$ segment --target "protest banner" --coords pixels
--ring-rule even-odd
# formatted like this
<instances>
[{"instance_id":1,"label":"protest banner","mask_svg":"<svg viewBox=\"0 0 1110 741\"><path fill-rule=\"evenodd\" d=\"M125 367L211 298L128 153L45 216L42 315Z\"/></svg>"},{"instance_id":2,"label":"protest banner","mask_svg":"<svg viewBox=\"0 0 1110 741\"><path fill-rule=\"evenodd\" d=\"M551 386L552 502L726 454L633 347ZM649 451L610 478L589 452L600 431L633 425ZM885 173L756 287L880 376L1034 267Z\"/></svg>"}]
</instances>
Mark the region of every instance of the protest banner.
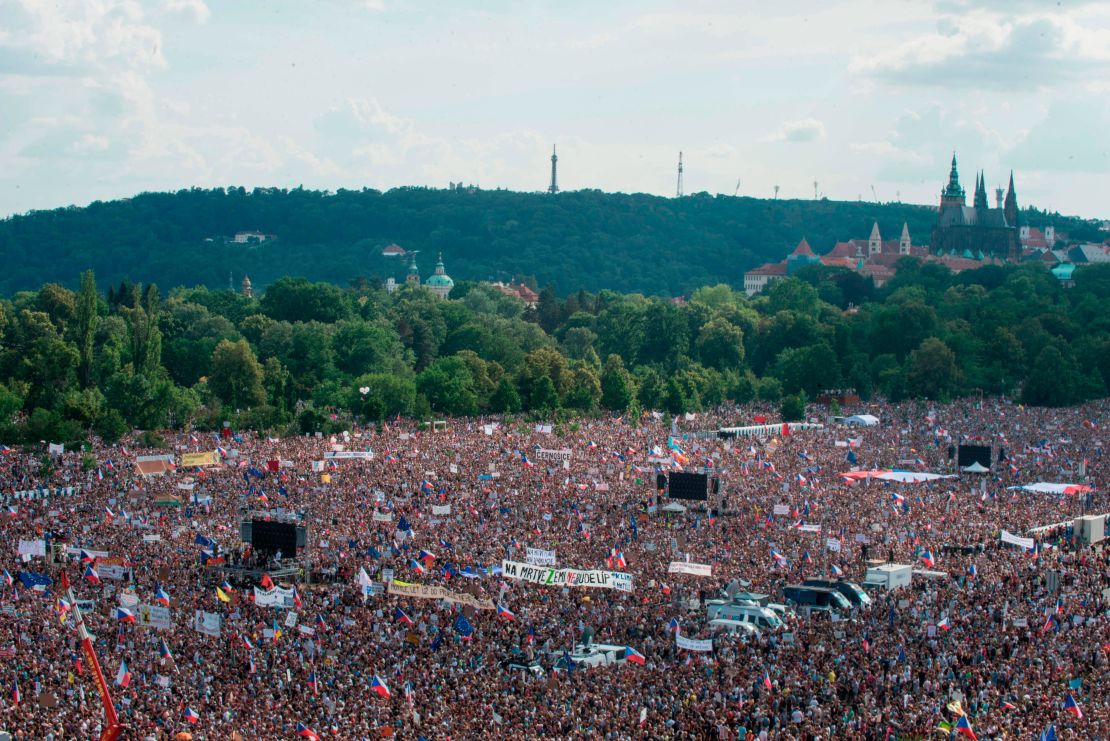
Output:
<instances>
[{"instance_id":1,"label":"protest banner","mask_svg":"<svg viewBox=\"0 0 1110 741\"><path fill-rule=\"evenodd\" d=\"M556 552L553 550L547 550L530 547L526 549L526 559L528 563L532 565L549 566L554 566L556 563Z\"/></svg>"},{"instance_id":2,"label":"protest banner","mask_svg":"<svg viewBox=\"0 0 1110 741\"><path fill-rule=\"evenodd\" d=\"M432 509L432 515L450 515L452 511L452 508L450 504L445 505L433 505L431 509Z\"/></svg>"},{"instance_id":3,"label":"protest banner","mask_svg":"<svg viewBox=\"0 0 1110 741\"><path fill-rule=\"evenodd\" d=\"M371 460L375 457L373 451L341 451L334 451L326 452L324 456L325 460Z\"/></svg>"},{"instance_id":4,"label":"protest banner","mask_svg":"<svg viewBox=\"0 0 1110 741\"><path fill-rule=\"evenodd\" d=\"M218 462L216 453L213 450L208 452L188 453L182 454L181 459L181 467L202 467L216 465Z\"/></svg>"},{"instance_id":5,"label":"protest banner","mask_svg":"<svg viewBox=\"0 0 1110 741\"><path fill-rule=\"evenodd\" d=\"M676 644L678 648L698 652L711 652L713 649L713 643L712 639L692 639L682 636L680 632L676 632Z\"/></svg>"},{"instance_id":6,"label":"protest banner","mask_svg":"<svg viewBox=\"0 0 1110 741\"><path fill-rule=\"evenodd\" d=\"M826 546L829 551L836 552L841 552L841 543L839 539L835 538L826 538Z\"/></svg>"},{"instance_id":7,"label":"protest banner","mask_svg":"<svg viewBox=\"0 0 1110 741\"><path fill-rule=\"evenodd\" d=\"M200 633L213 637L219 637L221 632L222 619L220 613L211 613L196 609L194 619L194 630Z\"/></svg>"},{"instance_id":8,"label":"protest banner","mask_svg":"<svg viewBox=\"0 0 1110 741\"><path fill-rule=\"evenodd\" d=\"M820 533L822 528L821 524L803 524L799 527L800 532L811 533Z\"/></svg>"},{"instance_id":9,"label":"protest banner","mask_svg":"<svg viewBox=\"0 0 1110 741\"><path fill-rule=\"evenodd\" d=\"M18 546L18 554L21 556L26 555L34 557L45 557L46 553L45 539L27 540L20 539Z\"/></svg>"},{"instance_id":10,"label":"protest banner","mask_svg":"<svg viewBox=\"0 0 1110 741\"><path fill-rule=\"evenodd\" d=\"M496 607L492 599L476 597L467 593L455 592L444 587L403 582L395 580L388 582L388 594L418 599L433 599L456 603L482 610L492 610Z\"/></svg>"},{"instance_id":11,"label":"protest banner","mask_svg":"<svg viewBox=\"0 0 1110 741\"><path fill-rule=\"evenodd\" d=\"M1033 548L1035 545L1034 539L1014 535L1005 530L1002 530L1001 535L1001 542L1019 546L1028 550Z\"/></svg>"},{"instance_id":12,"label":"protest banner","mask_svg":"<svg viewBox=\"0 0 1110 741\"><path fill-rule=\"evenodd\" d=\"M378 522L385 522L387 523L392 521L392 514L375 511L372 516L373 521Z\"/></svg>"},{"instance_id":13,"label":"protest banner","mask_svg":"<svg viewBox=\"0 0 1110 741\"><path fill-rule=\"evenodd\" d=\"M540 448L535 451L535 456L536 460L552 461L559 462L566 462L572 460L572 451L566 448L562 449L546 449Z\"/></svg>"},{"instance_id":14,"label":"protest banner","mask_svg":"<svg viewBox=\"0 0 1110 741\"><path fill-rule=\"evenodd\" d=\"M258 587L254 587L255 601L255 605L261 607L269 606L283 608L290 608L294 606L294 598L295 590L280 587L276 587L270 590L263 590Z\"/></svg>"},{"instance_id":15,"label":"protest banner","mask_svg":"<svg viewBox=\"0 0 1110 741\"><path fill-rule=\"evenodd\" d=\"M789 515L791 511L789 505L783 504L776 504L773 508L773 514L776 516L782 516Z\"/></svg>"},{"instance_id":16,"label":"protest banner","mask_svg":"<svg viewBox=\"0 0 1110 741\"><path fill-rule=\"evenodd\" d=\"M169 608L161 605L152 605L143 603L140 607L136 616L137 623L144 627L166 630L172 629L172 622Z\"/></svg>"},{"instance_id":17,"label":"protest banner","mask_svg":"<svg viewBox=\"0 0 1110 741\"><path fill-rule=\"evenodd\" d=\"M507 578L551 586L613 589L626 592L632 592L633 576L627 573L597 570L556 569L534 566L524 563L505 560L502 564L503 576Z\"/></svg>"},{"instance_id":18,"label":"protest banner","mask_svg":"<svg viewBox=\"0 0 1110 741\"><path fill-rule=\"evenodd\" d=\"M698 576L712 576L712 565L708 564L701 564L682 561L671 561L668 567L668 573L688 574Z\"/></svg>"}]
</instances>

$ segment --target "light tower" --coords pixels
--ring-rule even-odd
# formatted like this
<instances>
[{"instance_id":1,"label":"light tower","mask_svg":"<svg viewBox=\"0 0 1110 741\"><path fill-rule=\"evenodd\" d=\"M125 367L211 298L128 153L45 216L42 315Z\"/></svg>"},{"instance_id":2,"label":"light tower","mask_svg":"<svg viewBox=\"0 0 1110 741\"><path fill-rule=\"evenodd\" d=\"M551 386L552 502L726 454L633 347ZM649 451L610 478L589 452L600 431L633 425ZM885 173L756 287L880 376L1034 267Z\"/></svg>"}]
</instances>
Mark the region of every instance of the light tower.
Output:
<instances>
[{"instance_id":1,"label":"light tower","mask_svg":"<svg viewBox=\"0 0 1110 741\"><path fill-rule=\"evenodd\" d=\"M557 179L557 157L555 145L553 143L553 152L551 158L551 181L547 192L554 194L558 192Z\"/></svg>"},{"instance_id":2,"label":"light tower","mask_svg":"<svg viewBox=\"0 0 1110 741\"><path fill-rule=\"evenodd\" d=\"M681 150L679 154L677 170L677 178L676 197L683 197L683 156Z\"/></svg>"}]
</instances>

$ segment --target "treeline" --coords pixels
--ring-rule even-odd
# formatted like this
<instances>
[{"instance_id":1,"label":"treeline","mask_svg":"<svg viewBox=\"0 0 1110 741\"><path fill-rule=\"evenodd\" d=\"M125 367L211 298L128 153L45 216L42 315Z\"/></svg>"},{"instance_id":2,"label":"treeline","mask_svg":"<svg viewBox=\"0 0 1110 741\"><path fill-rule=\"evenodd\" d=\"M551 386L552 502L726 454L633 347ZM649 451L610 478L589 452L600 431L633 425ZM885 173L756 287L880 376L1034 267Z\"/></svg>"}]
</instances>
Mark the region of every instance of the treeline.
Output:
<instances>
[{"instance_id":1,"label":"treeline","mask_svg":"<svg viewBox=\"0 0 1110 741\"><path fill-rule=\"evenodd\" d=\"M687 304L608 291L574 293L563 299L548 287L534 309L485 285L460 281L449 300L439 300L422 287L403 287L392 295L365 283L345 289L300 278L278 279L260 299L204 288L176 288L163 297L155 286L125 283L100 291L90 270L82 274L77 292L52 283L0 302L0 441L79 441L92 432L111 442L133 428L216 428L226 419L241 427L277 432L329 431L355 420L371 421L393 417L528 412L539 414L698 410L727 400L780 402L788 418L801 415L806 399L825 388L854 387L864 397L943 399L975 393L1016 393L1029 404L1066 405L1105 395L1110 379L1110 264L1078 270L1074 288L1065 289L1040 265L989 267L954 276L942 267L906 257L896 278L880 291L853 272L813 266L750 300L723 284L695 290Z\"/></svg>"},{"instance_id":2,"label":"treeline","mask_svg":"<svg viewBox=\"0 0 1110 741\"><path fill-rule=\"evenodd\" d=\"M673 296L719 282L742 288L744 272L762 263L779 260L805 236L817 252L827 251L838 240L867 237L876 221L885 237L895 239L906 222L916 243L926 244L936 217L934 209L909 204L755 199L697 194L680 199L589 191L567 192L556 195L465 189L398 188L387 192L343 190L334 193L306 190L232 188L143 194L128 199L33 213L0 220L0 256L7 268L0 275L0 296L54 282L76 289L74 265L93 269L102 282L139 281L163 286L204 285L212 289L227 288L230 273L237 284L246 273L260 289L289 274L346 286L355 278L403 277L407 260L382 257L381 248L391 243L420 252L419 265L424 278L431 273L436 254L442 251L451 277L472 280L532 278L563 296L580 288ZM1037 227L1050 223L1077 239L1098 237L1097 223L1028 211L1022 217ZM249 229L277 237L260 245L229 244L224 238Z\"/></svg>"}]
</instances>

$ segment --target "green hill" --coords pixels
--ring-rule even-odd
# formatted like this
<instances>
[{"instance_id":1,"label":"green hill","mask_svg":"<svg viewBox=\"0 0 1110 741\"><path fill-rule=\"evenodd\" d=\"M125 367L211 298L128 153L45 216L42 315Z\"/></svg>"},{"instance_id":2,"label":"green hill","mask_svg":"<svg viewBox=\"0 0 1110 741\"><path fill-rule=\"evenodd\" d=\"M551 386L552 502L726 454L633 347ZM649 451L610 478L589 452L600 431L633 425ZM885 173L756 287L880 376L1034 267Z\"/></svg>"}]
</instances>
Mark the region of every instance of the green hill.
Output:
<instances>
[{"instance_id":1,"label":"green hill","mask_svg":"<svg viewBox=\"0 0 1110 741\"><path fill-rule=\"evenodd\" d=\"M742 287L742 272L765 261L781 259L804 235L818 253L829 249L838 240L867 236L876 220L885 235L897 236L904 221L918 244L926 241L935 216L932 208L898 203L768 200L697 194L680 199L584 191L556 195L463 189L398 188L384 193L372 190L328 192L296 190L231 188L143 194L124 200L29 213L0 221L0 252L7 267L0 279L0 295L34 288L51 281L73 286L75 274L90 267L105 284L126 280L163 285L227 286L229 273L248 274L259 289L288 274L345 285L357 277L402 277L404 261L380 256L382 247L391 243L422 252L418 263L424 278L433 271L434 253L443 252L448 271L455 279L483 280L530 276L564 295L579 289L677 295L720 282ZM225 238L248 229L277 236L277 240L256 245L229 244ZM1093 223L1053 216L1057 229L1079 235L1096 232Z\"/></svg>"}]
</instances>

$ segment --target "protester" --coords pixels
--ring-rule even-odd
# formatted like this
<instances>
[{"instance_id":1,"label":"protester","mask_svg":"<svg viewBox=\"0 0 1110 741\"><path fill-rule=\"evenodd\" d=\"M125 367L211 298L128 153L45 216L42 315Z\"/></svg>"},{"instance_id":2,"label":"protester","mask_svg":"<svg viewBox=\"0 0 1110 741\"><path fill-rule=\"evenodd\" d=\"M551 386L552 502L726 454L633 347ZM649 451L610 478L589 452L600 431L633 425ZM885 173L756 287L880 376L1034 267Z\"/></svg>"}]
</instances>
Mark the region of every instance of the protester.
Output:
<instances>
[{"instance_id":1,"label":"protester","mask_svg":"<svg viewBox=\"0 0 1110 741\"><path fill-rule=\"evenodd\" d=\"M727 439L701 433L752 422L759 409L732 406L686 418L582 419L548 429L516 419L459 419L433 432L404 419L338 436L285 438L165 433L169 450L139 449L137 435L119 444L45 456L39 448L3 452L3 495L9 507L0 552L13 581L0 606L1 672L13 691L0 724L19 739L96 739L105 720L91 670L78 645L75 611L59 603L63 570L72 584L128 738L297 738L298 723L323 738L685 738L873 739L932 735L939 724L957 725L956 703L979 738L1035 738L1053 724L1060 739L1110 737L1110 631L1107 627L1110 553L1072 540L1074 517L1107 512L1106 401L1066 410L1023 408L1002 400L938 406L872 404L878 427L832 427ZM712 632L703 603L736 579L781 603L782 587L812 576L863 582L869 555L921 568L926 550L945 580L915 579L909 589L871 592L875 604L838 617L794 615L783 630L745 641ZM528 547L554 551L558 568L630 573L632 590L546 586L500 574L502 561L526 562ZM681 513L664 513L655 488L657 471L706 468L720 490ZM278 558L240 543L242 520L288 517L307 529L307 546ZM589 634L594 643L630 646L644 661L553 672L551 668ZM975 441L995 448L989 475L963 474L949 458L949 446ZM276 590L295 588L298 606L279 608L253 603L258 578L240 579L246 569L278 573ZM921 483L845 480L845 472L889 468L957 475ZM382 571L400 582L445 587L460 599L492 609L389 593ZM1092 491L1051 496L1009 488L1035 481L1079 483L1087 477ZM135 457L173 453L175 466L163 475L141 476ZM158 605L169 602L169 628L144 626L143 605ZM1033 551L1000 541L1003 530L1020 537L1047 524ZM712 577L667 572L672 560L712 566ZM220 615L218 638L196 630L197 611ZM713 639L713 652L695 652L677 646L674 625L684 639ZM212 451L217 465L185 468L182 455ZM501 666L509 658L543 665L542 676ZM122 623L115 609L130 605L138 620ZM328 460L337 449L369 456ZM546 452L570 450L568 467ZM1063 708L1069 692L1083 715ZM303 577L280 577L287 567L303 570ZM36 589L34 574L54 581Z\"/></svg>"}]
</instances>

